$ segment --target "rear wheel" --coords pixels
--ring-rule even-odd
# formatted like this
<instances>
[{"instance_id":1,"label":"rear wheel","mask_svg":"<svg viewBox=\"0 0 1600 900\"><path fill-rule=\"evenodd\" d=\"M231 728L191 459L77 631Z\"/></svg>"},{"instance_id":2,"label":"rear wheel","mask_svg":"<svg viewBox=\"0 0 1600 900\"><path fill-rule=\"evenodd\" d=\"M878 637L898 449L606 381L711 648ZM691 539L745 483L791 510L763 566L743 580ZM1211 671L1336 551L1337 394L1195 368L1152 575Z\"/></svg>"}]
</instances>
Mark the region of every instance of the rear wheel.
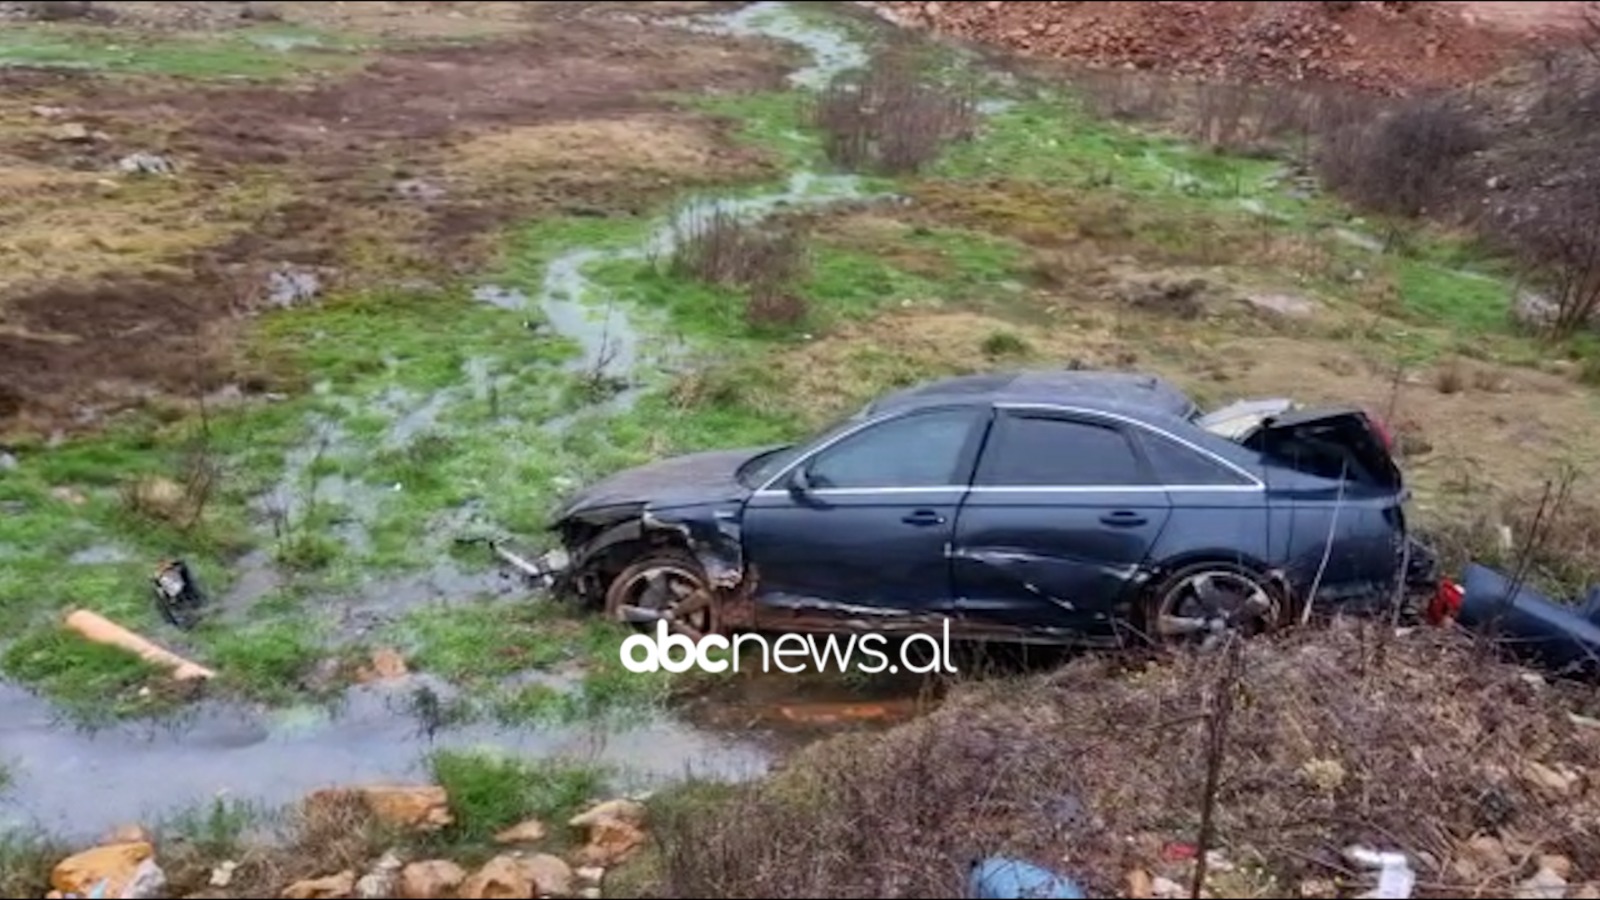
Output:
<instances>
[{"instance_id":1,"label":"rear wheel","mask_svg":"<svg viewBox=\"0 0 1600 900\"><path fill-rule=\"evenodd\" d=\"M1197 644L1203 647L1214 646L1232 635L1247 636L1272 631L1291 622L1293 614L1289 603L1277 585L1246 567L1223 562L1187 565L1162 579L1147 595L1143 613L1145 630L1151 640L1166 645Z\"/></svg>"},{"instance_id":2,"label":"rear wheel","mask_svg":"<svg viewBox=\"0 0 1600 900\"><path fill-rule=\"evenodd\" d=\"M720 632L722 626L718 604L702 568L692 555L680 549L663 548L651 550L624 568L611 582L606 593L605 611L608 618L629 623L644 629L654 629L657 619L666 619L670 630L696 640L707 634Z\"/></svg>"}]
</instances>

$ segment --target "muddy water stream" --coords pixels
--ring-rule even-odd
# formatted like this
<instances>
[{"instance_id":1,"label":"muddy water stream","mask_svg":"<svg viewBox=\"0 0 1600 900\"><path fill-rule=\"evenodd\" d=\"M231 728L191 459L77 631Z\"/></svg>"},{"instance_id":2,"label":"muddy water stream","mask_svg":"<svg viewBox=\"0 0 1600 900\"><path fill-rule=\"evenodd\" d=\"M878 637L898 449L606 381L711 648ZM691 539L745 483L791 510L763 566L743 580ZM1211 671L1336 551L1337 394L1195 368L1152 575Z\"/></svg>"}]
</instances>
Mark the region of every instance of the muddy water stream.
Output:
<instances>
[{"instance_id":1,"label":"muddy water stream","mask_svg":"<svg viewBox=\"0 0 1600 900\"><path fill-rule=\"evenodd\" d=\"M723 779L757 778L793 736L902 718L912 706L898 701L861 704L835 686L821 698L800 684L773 685L769 676L749 676L698 709L622 724L600 722L507 729L477 724L429 730L413 711L419 687L446 698L457 689L422 673L353 688L334 707L269 708L217 700L200 701L176 721L125 723L90 732L61 721L46 701L0 681L0 758L12 780L0 793L0 834L11 827L41 827L66 838L88 839L121 822L150 821L221 794L270 807L289 802L320 786L368 782L424 780L427 755L439 748L481 749L529 756L575 758L609 765L621 790L694 774ZM576 343L582 351L571 370L616 384L618 391L581 414L600 415L627 408L644 388L638 375L661 360L656 329L612 298L589 275L595 265L618 260L647 261L670 253L680 235L714 212L755 219L792 207L859 199L856 178L796 171L782 187L765 195L702 199L682 209L632 247L573 249L550 262L536 297L492 284L478 288L476 299L509 310L539 309L552 331ZM795 43L811 53L812 63L792 75L792 84L810 90L867 61L867 49L847 32L782 3L760 2L726 15L703 18L687 26L712 34L760 35ZM282 482L259 502L259 512L291 521L303 515L306 494L342 505L351 513L341 537L359 544L376 505L373 488L338 475L311 477L318 459L354 452L336 422L320 421L314 443L288 451ZM478 359L464 367L464 384L428 397L395 397L380 405L394 414L384 445L401 446L432 426L450 406L490 390L489 363ZM450 566L391 581L375 578L369 594L387 615L398 602L413 605L510 591ZM281 586L269 553L247 556L225 608L239 609ZM361 596L341 602L353 617L362 618ZM546 422L548 430L564 429L574 416ZM100 561L99 551L78 561Z\"/></svg>"}]
</instances>

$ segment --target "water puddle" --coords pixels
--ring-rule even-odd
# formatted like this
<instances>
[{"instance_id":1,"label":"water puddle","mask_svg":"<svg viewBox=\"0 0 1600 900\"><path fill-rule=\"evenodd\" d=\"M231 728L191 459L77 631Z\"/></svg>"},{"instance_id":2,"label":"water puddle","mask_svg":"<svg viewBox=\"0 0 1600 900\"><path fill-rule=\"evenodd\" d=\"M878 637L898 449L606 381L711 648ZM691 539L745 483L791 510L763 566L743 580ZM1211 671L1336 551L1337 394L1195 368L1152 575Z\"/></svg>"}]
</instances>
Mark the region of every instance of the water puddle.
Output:
<instances>
[{"instance_id":1,"label":"water puddle","mask_svg":"<svg viewBox=\"0 0 1600 900\"><path fill-rule=\"evenodd\" d=\"M809 18L792 4L770 0L750 4L730 13L690 21L684 26L703 33L747 37L762 37L793 43L809 52L812 62L790 74L789 81L794 86L807 89L821 89L841 73L865 67L870 59L864 44L842 28L829 26Z\"/></svg>"},{"instance_id":2,"label":"water puddle","mask_svg":"<svg viewBox=\"0 0 1600 900\"><path fill-rule=\"evenodd\" d=\"M248 34L246 40L257 46L284 53L307 48L317 48L325 46L325 41L318 36L305 34L271 33Z\"/></svg>"},{"instance_id":3,"label":"water puddle","mask_svg":"<svg viewBox=\"0 0 1600 900\"><path fill-rule=\"evenodd\" d=\"M57 728L47 705L14 687L0 683L0 742L13 765L14 781L0 809L0 828L37 826L69 839L88 839L126 821L158 821L162 815L223 795L273 808L289 804L318 788L388 781L426 783L428 754L441 749L497 752L532 757L558 757L607 764L628 787L648 787L692 775L731 781L758 777L768 770L770 755L754 742L714 735L665 718L622 726L591 724L510 731L487 725L450 728L432 733L413 714L420 677L353 688L334 711L307 708L270 713L232 704L206 703L194 708L182 723L127 724L92 732Z\"/></svg>"},{"instance_id":4,"label":"water puddle","mask_svg":"<svg viewBox=\"0 0 1600 900\"><path fill-rule=\"evenodd\" d=\"M129 561L133 558L123 549L115 545L101 544L78 550L69 557L68 562L72 565L106 565L124 563ZM0 558L4 558L3 548L0 548Z\"/></svg>"}]
</instances>

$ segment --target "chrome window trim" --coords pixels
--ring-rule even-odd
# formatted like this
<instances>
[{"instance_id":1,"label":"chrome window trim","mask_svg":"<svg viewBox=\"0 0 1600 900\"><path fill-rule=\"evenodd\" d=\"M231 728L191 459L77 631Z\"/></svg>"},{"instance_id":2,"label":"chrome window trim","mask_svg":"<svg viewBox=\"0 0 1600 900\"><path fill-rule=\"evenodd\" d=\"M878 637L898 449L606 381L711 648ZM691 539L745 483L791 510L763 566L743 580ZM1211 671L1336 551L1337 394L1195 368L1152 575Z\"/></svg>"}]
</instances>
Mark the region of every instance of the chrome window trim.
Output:
<instances>
[{"instance_id":1,"label":"chrome window trim","mask_svg":"<svg viewBox=\"0 0 1600 900\"><path fill-rule=\"evenodd\" d=\"M1032 410L1102 418L1132 425L1173 441L1233 472L1251 483L1228 485L1125 485L1029 486L935 485L910 487L818 488L807 493L820 496L865 496L957 491L981 493L1101 493L1105 492L1164 493L1216 492L1221 493L1264 492L1266 485L1245 469L1213 452L1149 423L1127 416L1102 410L1044 403L997 402L989 405L995 410ZM961 407L928 407L923 410L888 414L867 420L837 435L790 463L752 493L752 497L789 496L788 490L771 488L794 470L839 442L875 425L922 412Z\"/></svg>"}]
</instances>

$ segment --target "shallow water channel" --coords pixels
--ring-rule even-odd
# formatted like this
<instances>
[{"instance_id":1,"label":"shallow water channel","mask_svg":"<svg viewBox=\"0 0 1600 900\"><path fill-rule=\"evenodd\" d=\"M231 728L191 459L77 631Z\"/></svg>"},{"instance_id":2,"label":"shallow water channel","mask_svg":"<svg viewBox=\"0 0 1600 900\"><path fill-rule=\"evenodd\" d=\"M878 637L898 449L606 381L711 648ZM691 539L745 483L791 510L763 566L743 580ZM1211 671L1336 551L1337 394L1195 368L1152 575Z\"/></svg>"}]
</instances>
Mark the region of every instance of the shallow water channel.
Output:
<instances>
[{"instance_id":1,"label":"shallow water channel","mask_svg":"<svg viewBox=\"0 0 1600 900\"><path fill-rule=\"evenodd\" d=\"M527 756L570 758L609 765L621 789L648 786L690 774L723 779L758 778L795 733L904 717L905 703L856 705L840 696L807 698L803 687L754 678L719 697L715 715L674 713L618 725L603 722L510 728L478 724L429 730L413 711L419 687L447 696L456 688L424 674L352 687L336 705L277 708L203 699L173 721L120 723L90 732L62 720L47 701L0 681L0 760L11 773L11 784L0 793L0 829L35 827L69 838L88 839L122 822L151 821L221 795L273 808L325 785L425 780L427 756L437 748L480 749ZM549 263L537 297L487 283L476 291L477 299L510 310L539 310L552 330L582 347L573 371L593 373L619 385L610 398L579 413L598 416L627 407L642 390L635 370L661 361L646 358L653 331L586 274L604 261L657 259L697 217L717 212L755 218L796 206L858 199L861 191L854 177L795 171L783 186L766 194L704 198L663 223L633 247L576 248ZM780 3L762 2L688 25L709 34L761 35L799 44L814 60L790 78L797 89L813 89L867 60L867 49L847 32ZM372 595L382 594L386 615L397 599L418 604L513 592L487 589L493 579L462 575L453 569L390 582L377 577ZM451 405L485 389L486 368L464 372L464 384L430 397L393 398L395 420L386 441L403 443L424 429ZM318 455L339 448L338 426L327 424L314 446L288 451L283 486L260 499L260 510L291 518L299 514L293 489ZM278 586L268 556L259 552L243 559L233 588L219 605L234 612ZM370 488L327 475L316 493L339 501L352 512L339 537L358 544L364 536L361 520L374 507L361 494ZM565 415L544 424L558 431L573 418ZM360 616L360 597L341 604ZM509 315L507 327L523 327Z\"/></svg>"}]
</instances>

